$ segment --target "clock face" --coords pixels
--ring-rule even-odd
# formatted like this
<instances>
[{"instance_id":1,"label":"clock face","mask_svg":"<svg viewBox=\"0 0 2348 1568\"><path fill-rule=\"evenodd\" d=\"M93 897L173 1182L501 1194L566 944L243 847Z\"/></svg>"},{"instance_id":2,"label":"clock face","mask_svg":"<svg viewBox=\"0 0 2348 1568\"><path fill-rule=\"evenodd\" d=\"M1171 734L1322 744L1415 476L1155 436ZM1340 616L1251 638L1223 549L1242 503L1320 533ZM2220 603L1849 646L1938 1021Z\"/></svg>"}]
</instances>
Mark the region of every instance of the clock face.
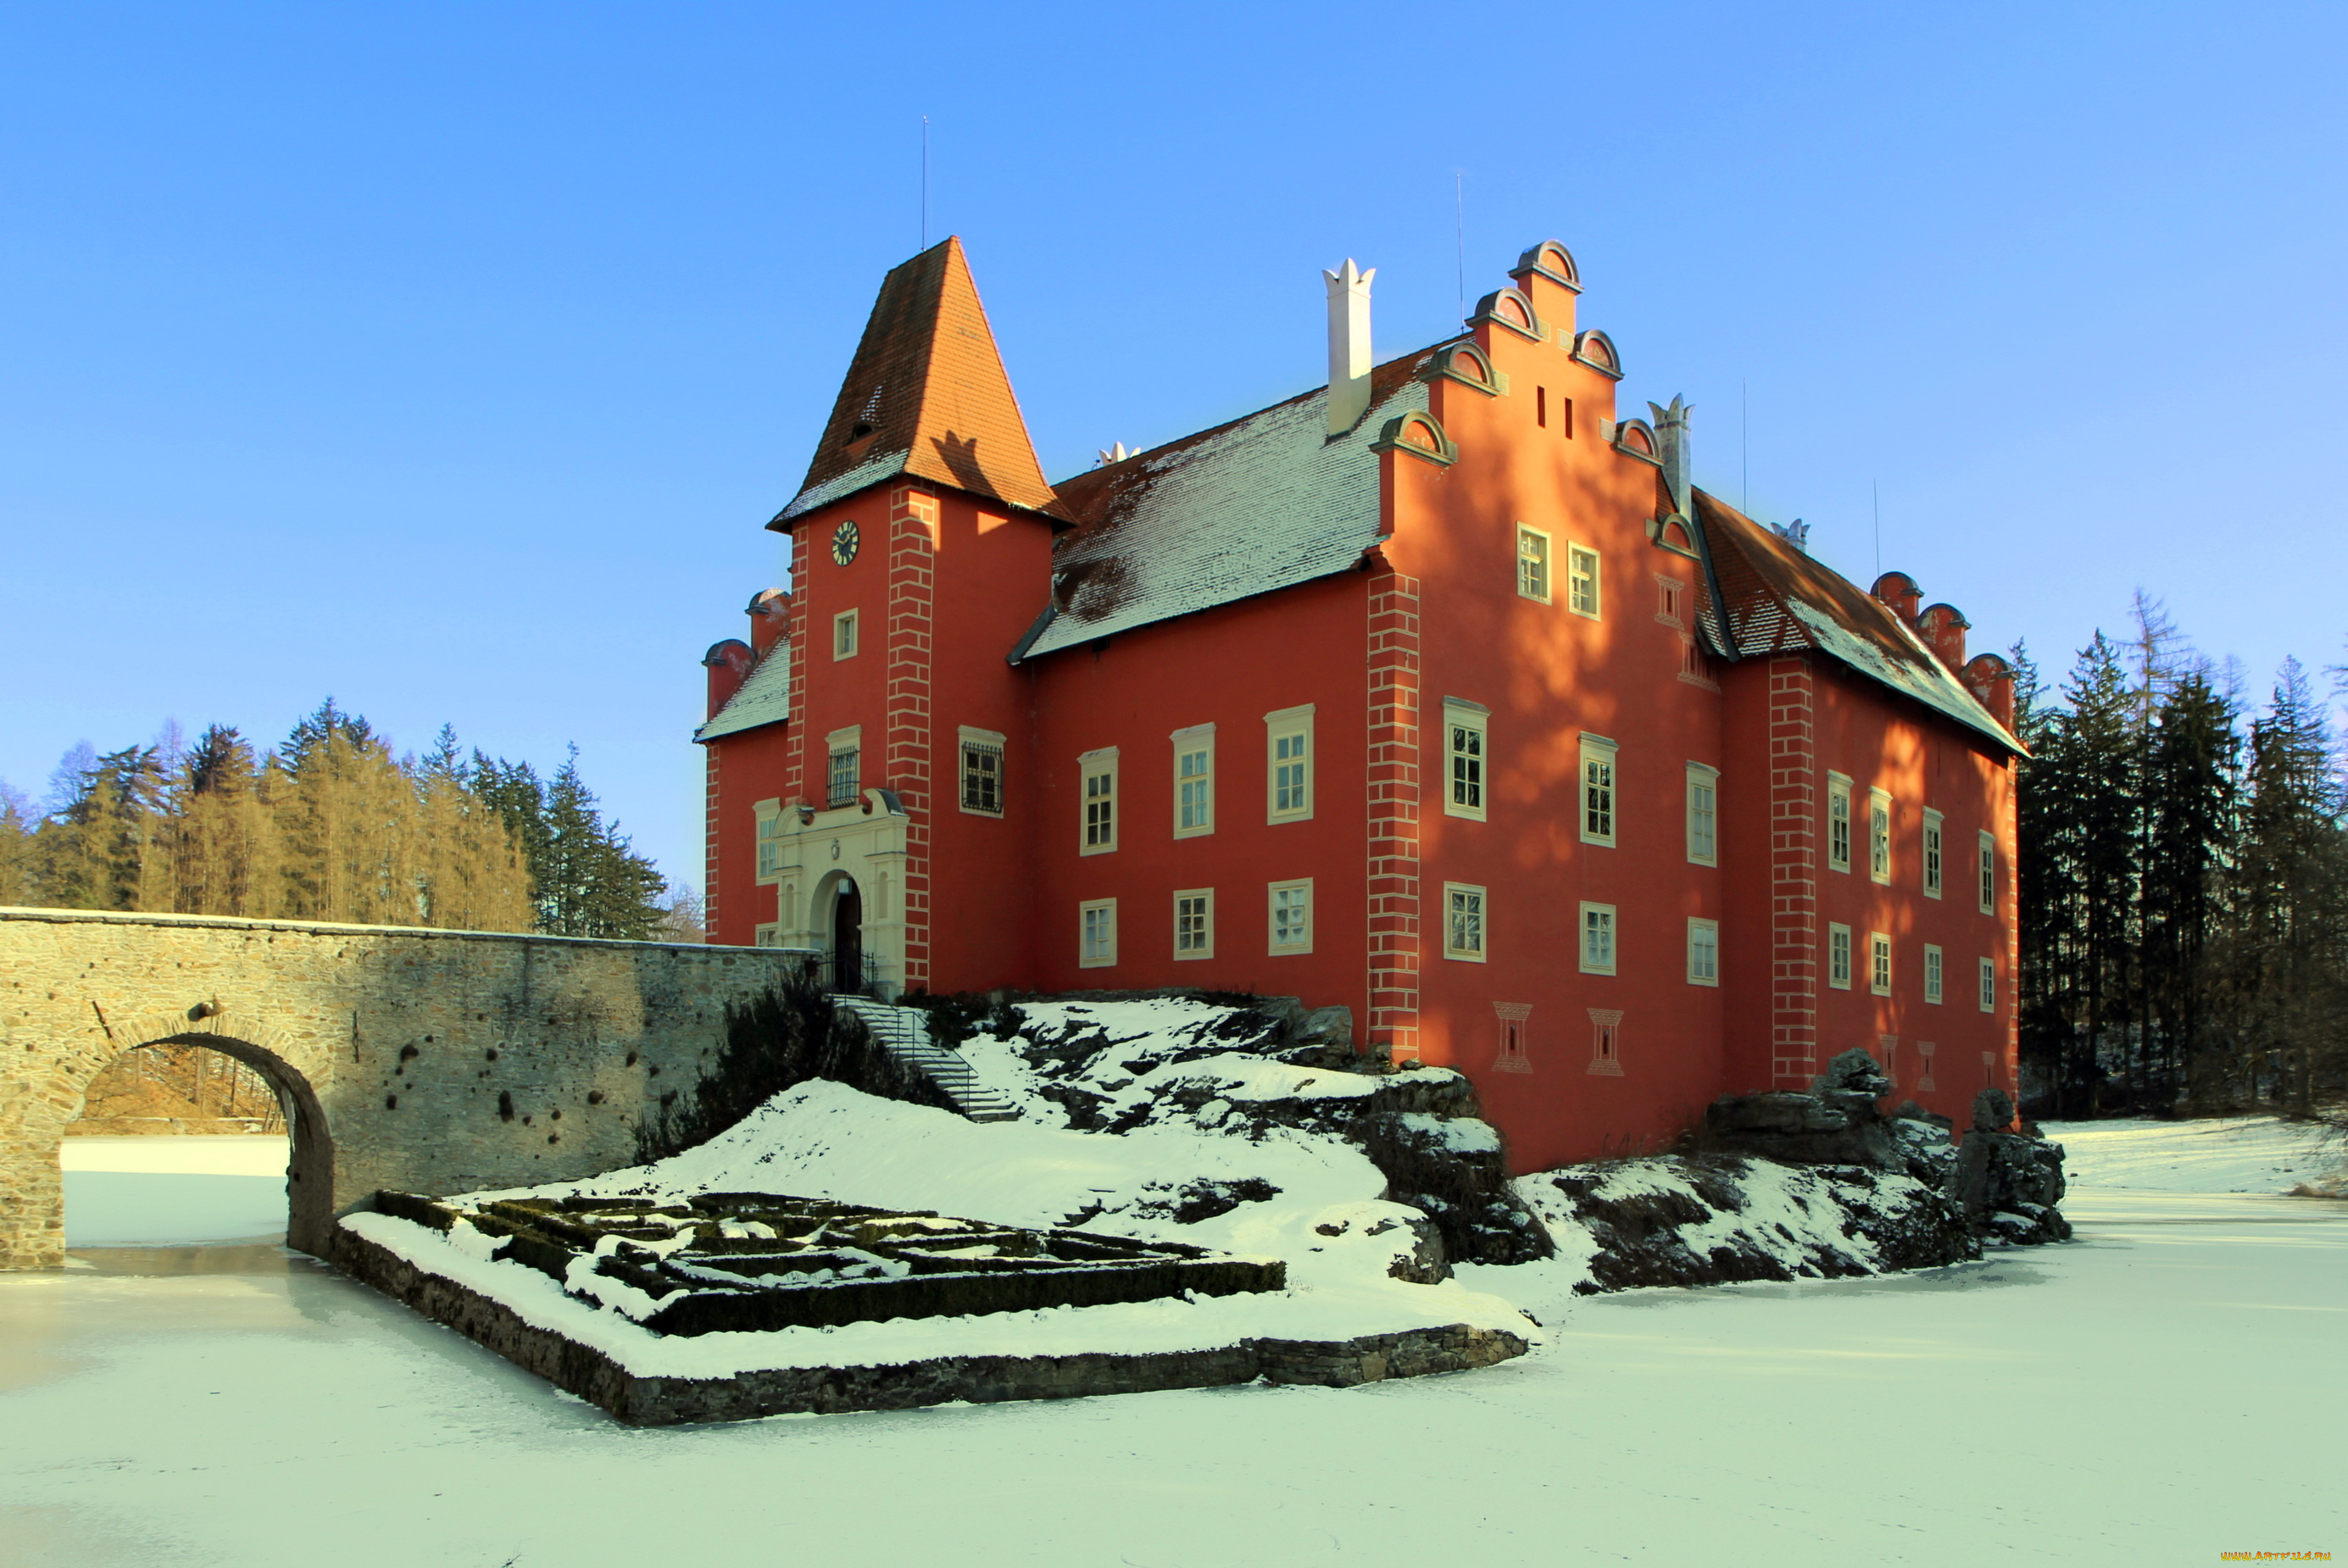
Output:
<instances>
[{"instance_id":1,"label":"clock face","mask_svg":"<svg viewBox=\"0 0 2348 1568\"><path fill-rule=\"evenodd\" d=\"M835 530L831 548L834 560L839 566L846 566L855 559L859 546L859 530L856 522L852 520L844 521Z\"/></svg>"}]
</instances>

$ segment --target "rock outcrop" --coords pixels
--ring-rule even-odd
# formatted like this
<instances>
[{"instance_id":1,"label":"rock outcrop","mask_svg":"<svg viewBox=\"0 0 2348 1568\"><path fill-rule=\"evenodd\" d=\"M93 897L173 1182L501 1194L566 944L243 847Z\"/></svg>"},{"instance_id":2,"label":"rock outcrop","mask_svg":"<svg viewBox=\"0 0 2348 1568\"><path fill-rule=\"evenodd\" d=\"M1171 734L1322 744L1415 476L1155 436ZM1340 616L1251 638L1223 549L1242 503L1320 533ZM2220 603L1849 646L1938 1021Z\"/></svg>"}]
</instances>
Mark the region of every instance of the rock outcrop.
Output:
<instances>
[{"instance_id":1,"label":"rock outcrop","mask_svg":"<svg viewBox=\"0 0 2348 1568\"><path fill-rule=\"evenodd\" d=\"M2065 1191L2062 1147L2015 1130L2014 1104L2003 1090L1986 1089L1976 1099L1972 1126L1961 1142L1953 1137L1953 1123L1907 1100L1889 1117L1879 1107L1892 1087L1868 1052L1855 1048L1834 1057L1808 1092L1780 1091L1720 1099L1706 1109L1704 1142L1713 1150L1803 1165L1842 1165L1900 1172L1929 1185L1946 1198L1977 1238L2020 1244L2065 1240L2072 1233L2056 1208Z\"/></svg>"}]
</instances>

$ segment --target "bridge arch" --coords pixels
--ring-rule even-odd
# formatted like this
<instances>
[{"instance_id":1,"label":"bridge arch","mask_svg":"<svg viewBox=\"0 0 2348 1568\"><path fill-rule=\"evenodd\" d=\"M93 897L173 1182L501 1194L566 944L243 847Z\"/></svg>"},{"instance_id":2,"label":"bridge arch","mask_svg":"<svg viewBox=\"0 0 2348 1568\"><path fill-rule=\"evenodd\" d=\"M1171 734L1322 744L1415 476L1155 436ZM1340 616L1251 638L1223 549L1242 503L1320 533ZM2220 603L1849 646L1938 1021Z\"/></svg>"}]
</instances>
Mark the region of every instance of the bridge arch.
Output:
<instances>
[{"instance_id":1,"label":"bridge arch","mask_svg":"<svg viewBox=\"0 0 2348 1568\"><path fill-rule=\"evenodd\" d=\"M289 1151L286 1173L288 1246L322 1255L329 1246L335 1217L334 1188L335 1155L332 1122L311 1079L279 1049L290 1042L272 1039L273 1030L247 1028L246 1035L189 1027L187 1020L147 1021L130 1032L160 1031L109 1056L92 1056L81 1064L79 1097L67 1123L80 1118L92 1083L135 1050L165 1046L184 1046L211 1050L242 1063L259 1074L275 1095L286 1126ZM61 1147L67 1130L61 1125L57 1131Z\"/></svg>"}]
</instances>

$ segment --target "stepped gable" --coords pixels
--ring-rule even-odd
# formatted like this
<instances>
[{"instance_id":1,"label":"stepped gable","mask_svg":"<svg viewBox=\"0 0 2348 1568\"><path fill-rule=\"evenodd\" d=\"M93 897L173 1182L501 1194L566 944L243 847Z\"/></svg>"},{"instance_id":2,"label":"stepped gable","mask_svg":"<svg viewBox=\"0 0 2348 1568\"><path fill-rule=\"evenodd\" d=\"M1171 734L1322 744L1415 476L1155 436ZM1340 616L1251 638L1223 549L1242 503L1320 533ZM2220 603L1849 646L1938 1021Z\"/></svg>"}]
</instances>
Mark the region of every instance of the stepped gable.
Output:
<instances>
[{"instance_id":1,"label":"stepped gable","mask_svg":"<svg viewBox=\"0 0 2348 1568\"><path fill-rule=\"evenodd\" d=\"M1705 634L1740 658L1788 651L1818 650L1890 688L1952 717L2015 753L2024 748L1987 711L1890 608L1787 541L1699 488L1693 499L1728 624L1724 628L1711 604L1703 605L1701 615Z\"/></svg>"},{"instance_id":2,"label":"stepped gable","mask_svg":"<svg viewBox=\"0 0 2348 1568\"><path fill-rule=\"evenodd\" d=\"M1435 353L1432 347L1378 366L1372 374L1369 412L1349 432L1333 439L1326 433L1326 386L1252 414L1060 482L1060 504L1078 526L1056 542L1052 602L1014 658L1027 658L1346 571L1379 541L1379 453L1373 448L1387 420L1426 405L1426 385L1415 377Z\"/></svg>"},{"instance_id":3,"label":"stepped gable","mask_svg":"<svg viewBox=\"0 0 2348 1568\"><path fill-rule=\"evenodd\" d=\"M900 475L924 480L1029 511L1061 517L1053 490L1045 480L957 237L951 237L888 273L799 493L767 526L786 533L804 513Z\"/></svg>"}]
</instances>

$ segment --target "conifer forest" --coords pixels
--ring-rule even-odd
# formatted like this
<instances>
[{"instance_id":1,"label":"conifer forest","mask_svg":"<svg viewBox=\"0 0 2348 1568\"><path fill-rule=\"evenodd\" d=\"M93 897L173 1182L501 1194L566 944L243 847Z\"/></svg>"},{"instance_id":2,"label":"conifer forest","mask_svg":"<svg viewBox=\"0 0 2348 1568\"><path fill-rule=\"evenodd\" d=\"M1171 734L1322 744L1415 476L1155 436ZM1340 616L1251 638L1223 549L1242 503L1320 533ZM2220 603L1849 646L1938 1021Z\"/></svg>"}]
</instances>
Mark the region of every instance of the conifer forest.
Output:
<instances>
[{"instance_id":1,"label":"conifer forest","mask_svg":"<svg viewBox=\"0 0 2348 1568\"><path fill-rule=\"evenodd\" d=\"M462 750L447 727L426 755L402 755L365 720L327 700L273 748L260 748L233 727L211 725L188 745L170 728L156 743L98 754L86 745L66 758L38 805L0 785L0 904L386 924L642 940L700 940L692 894L672 887L602 813L572 758L543 779L531 766Z\"/></svg>"},{"instance_id":2,"label":"conifer forest","mask_svg":"<svg viewBox=\"0 0 2348 1568\"><path fill-rule=\"evenodd\" d=\"M2044 1117L2271 1110L2312 1116L2348 1089L2348 842L2344 838L2342 761L2327 715L2344 672L2328 671L2324 687L2294 660L2286 662L2271 689L2252 696L2238 668L2197 656L2157 602L2139 593L2126 641L2096 634L2057 688L2047 689L2024 649L2016 647L2018 729L2029 750L2019 777L2020 1042L2027 1107Z\"/></svg>"}]
</instances>

